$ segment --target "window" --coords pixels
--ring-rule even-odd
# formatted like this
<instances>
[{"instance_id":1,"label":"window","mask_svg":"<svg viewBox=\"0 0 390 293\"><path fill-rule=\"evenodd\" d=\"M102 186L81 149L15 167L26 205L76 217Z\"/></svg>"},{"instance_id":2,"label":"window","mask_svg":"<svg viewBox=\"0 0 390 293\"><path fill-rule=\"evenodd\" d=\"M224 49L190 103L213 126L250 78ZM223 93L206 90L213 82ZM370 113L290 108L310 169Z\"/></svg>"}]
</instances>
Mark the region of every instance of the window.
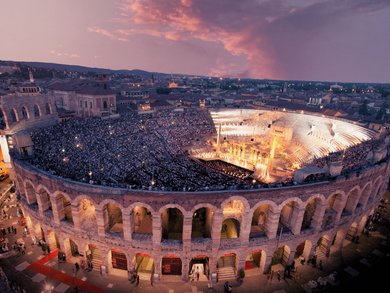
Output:
<instances>
[{"instance_id":1,"label":"window","mask_svg":"<svg viewBox=\"0 0 390 293\"><path fill-rule=\"evenodd\" d=\"M12 109L10 113L11 119L11 123L19 122L18 121L17 114L15 109Z\"/></svg>"},{"instance_id":2,"label":"window","mask_svg":"<svg viewBox=\"0 0 390 293\"><path fill-rule=\"evenodd\" d=\"M107 101L104 101L103 104L103 109L108 109L108 106Z\"/></svg>"},{"instance_id":3,"label":"window","mask_svg":"<svg viewBox=\"0 0 390 293\"><path fill-rule=\"evenodd\" d=\"M40 111L38 105L35 104L33 110L34 108L34 116L36 117L40 117Z\"/></svg>"},{"instance_id":4,"label":"window","mask_svg":"<svg viewBox=\"0 0 390 293\"><path fill-rule=\"evenodd\" d=\"M45 108L46 115L50 115L51 113L51 107L49 103L46 103Z\"/></svg>"},{"instance_id":5,"label":"window","mask_svg":"<svg viewBox=\"0 0 390 293\"><path fill-rule=\"evenodd\" d=\"M22 107L22 119L27 119L25 120L29 119L29 117L26 107L24 107L26 106Z\"/></svg>"}]
</instances>

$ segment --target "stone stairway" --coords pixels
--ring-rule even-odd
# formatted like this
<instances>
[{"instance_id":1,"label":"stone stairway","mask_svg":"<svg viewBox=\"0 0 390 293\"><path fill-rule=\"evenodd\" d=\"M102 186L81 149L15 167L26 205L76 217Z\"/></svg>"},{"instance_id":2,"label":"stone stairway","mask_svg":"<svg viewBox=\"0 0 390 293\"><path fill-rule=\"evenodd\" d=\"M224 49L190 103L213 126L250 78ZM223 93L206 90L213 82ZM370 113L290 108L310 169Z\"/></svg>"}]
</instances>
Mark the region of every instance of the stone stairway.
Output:
<instances>
[{"instance_id":1,"label":"stone stairway","mask_svg":"<svg viewBox=\"0 0 390 293\"><path fill-rule=\"evenodd\" d=\"M235 279L236 277L234 269L234 267L221 267L223 268L218 268L217 273L218 271L218 281L222 281Z\"/></svg>"},{"instance_id":2,"label":"stone stairway","mask_svg":"<svg viewBox=\"0 0 390 293\"><path fill-rule=\"evenodd\" d=\"M100 271L101 265L102 265L102 261L100 253L101 252L97 249L92 249L92 260L93 270L101 272Z\"/></svg>"}]
</instances>

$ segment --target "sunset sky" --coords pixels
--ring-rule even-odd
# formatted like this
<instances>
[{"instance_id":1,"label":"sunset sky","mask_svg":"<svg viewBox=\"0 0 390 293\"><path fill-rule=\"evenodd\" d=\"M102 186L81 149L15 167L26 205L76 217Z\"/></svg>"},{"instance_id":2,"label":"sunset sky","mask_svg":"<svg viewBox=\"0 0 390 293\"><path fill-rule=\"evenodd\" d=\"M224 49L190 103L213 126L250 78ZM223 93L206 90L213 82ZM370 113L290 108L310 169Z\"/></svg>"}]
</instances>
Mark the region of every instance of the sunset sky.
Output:
<instances>
[{"instance_id":1,"label":"sunset sky","mask_svg":"<svg viewBox=\"0 0 390 293\"><path fill-rule=\"evenodd\" d=\"M260 78L367 82L390 82L390 0L111 0L0 0L0 60L40 61L120 69L141 69L158 72Z\"/></svg>"}]
</instances>

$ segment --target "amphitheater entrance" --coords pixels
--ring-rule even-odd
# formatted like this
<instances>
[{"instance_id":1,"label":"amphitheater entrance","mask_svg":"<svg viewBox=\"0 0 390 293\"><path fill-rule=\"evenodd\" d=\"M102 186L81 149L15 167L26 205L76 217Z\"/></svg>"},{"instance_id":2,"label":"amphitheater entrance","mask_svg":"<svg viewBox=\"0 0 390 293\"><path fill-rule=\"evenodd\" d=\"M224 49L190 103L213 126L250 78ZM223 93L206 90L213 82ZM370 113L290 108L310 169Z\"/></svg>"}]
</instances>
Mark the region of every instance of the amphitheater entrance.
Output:
<instances>
[{"instance_id":1,"label":"amphitheater entrance","mask_svg":"<svg viewBox=\"0 0 390 293\"><path fill-rule=\"evenodd\" d=\"M262 205L261 205L254 211L251 224L251 228L249 237L252 238L257 238L266 237L266 223L268 215L268 213L270 209L270 205L266 204Z\"/></svg>"},{"instance_id":2,"label":"amphitheater entrance","mask_svg":"<svg viewBox=\"0 0 390 293\"><path fill-rule=\"evenodd\" d=\"M196 239L211 238L212 220L213 212L211 208L200 208L195 211L193 215L192 222L192 232L191 237L192 239Z\"/></svg>"},{"instance_id":3,"label":"amphitheater entrance","mask_svg":"<svg viewBox=\"0 0 390 293\"><path fill-rule=\"evenodd\" d=\"M68 238L64 240L64 250L65 254L70 262L78 261L79 254L79 250L77 245L72 239ZM76 259L71 259L73 258L78 258Z\"/></svg>"},{"instance_id":4,"label":"amphitheater entrance","mask_svg":"<svg viewBox=\"0 0 390 293\"><path fill-rule=\"evenodd\" d=\"M237 258L237 257L235 253L227 253L229 254L225 254L221 257L219 259L217 263L217 275L218 281L229 280L234 279L236 278Z\"/></svg>"},{"instance_id":5,"label":"amphitheater entrance","mask_svg":"<svg viewBox=\"0 0 390 293\"><path fill-rule=\"evenodd\" d=\"M105 233L112 236L116 235L117 236L123 237L123 225L122 212L119 206L110 202L103 206L103 215L104 221Z\"/></svg>"},{"instance_id":6,"label":"amphitheater entrance","mask_svg":"<svg viewBox=\"0 0 390 293\"><path fill-rule=\"evenodd\" d=\"M308 240L306 240L302 242L296 247L296 250L294 258L299 260L300 261L309 259L310 253L312 246L312 242Z\"/></svg>"},{"instance_id":7,"label":"amphitheater entrance","mask_svg":"<svg viewBox=\"0 0 390 293\"><path fill-rule=\"evenodd\" d=\"M161 215L162 227L162 238L166 240L178 240L182 241L183 229L183 215L181 211L179 209L175 208L168 208L163 211Z\"/></svg>"},{"instance_id":8,"label":"amphitheater entrance","mask_svg":"<svg viewBox=\"0 0 390 293\"><path fill-rule=\"evenodd\" d=\"M111 249L108 256L108 262L110 265L110 271L109 269L110 274L126 277L128 276L128 273L127 258L125 253L118 249Z\"/></svg>"},{"instance_id":9,"label":"amphitheater entrance","mask_svg":"<svg viewBox=\"0 0 390 293\"><path fill-rule=\"evenodd\" d=\"M73 221L72 210L70 200L66 198L63 194L58 194L55 198L56 203L58 207L58 214L60 221L61 221L74 224L73 223Z\"/></svg>"},{"instance_id":10,"label":"amphitheater entrance","mask_svg":"<svg viewBox=\"0 0 390 293\"><path fill-rule=\"evenodd\" d=\"M239 238L240 228L240 224L237 219L228 218L230 219L225 219L222 224L221 233L221 239L226 239Z\"/></svg>"},{"instance_id":11,"label":"amphitheater entrance","mask_svg":"<svg viewBox=\"0 0 390 293\"><path fill-rule=\"evenodd\" d=\"M132 238L135 239L141 240L145 239L151 239L153 226L152 225L152 215L150 211L146 208L141 206L135 206L132 211L132 223L131 221L132 229Z\"/></svg>"},{"instance_id":12,"label":"amphitheater entrance","mask_svg":"<svg viewBox=\"0 0 390 293\"><path fill-rule=\"evenodd\" d=\"M245 266L245 270L250 270L257 271L261 274L264 270L266 258L266 254L265 251L261 250L256 250L246 257Z\"/></svg>"},{"instance_id":13,"label":"amphitheater entrance","mask_svg":"<svg viewBox=\"0 0 390 293\"><path fill-rule=\"evenodd\" d=\"M135 269L140 277L141 280L146 280L150 281L154 272L154 263L153 259L149 254L145 253L137 253L135 257L134 258L135 265Z\"/></svg>"},{"instance_id":14,"label":"amphitheater entrance","mask_svg":"<svg viewBox=\"0 0 390 293\"><path fill-rule=\"evenodd\" d=\"M56 234L54 231L48 230L47 237L47 241L46 241L50 249L50 251L53 251L60 248L60 246L57 235Z\"/></svg>"},{"instance_id":15,"label":"amphitheater entrance","mask_svg":"<svg viewBox=\"0 0 390 293\"><path fill-rule=\"evenodd\" d=\"M45 189L41 188L38 192L40 199L40 203L41 209L44 214L47 218L52 219L53 217L52 206L49 194L48 193Z\"/></svg>"},{"instance_id":16,"label":"amphitheater entrance","mask_svg":"<svg viewBox=\"0 0 390 293\"><path fill-rule=\"evenodd\" d=\"M34 189L32 185L28 181L25 186L25 190L26 194L27 202L30 208L37 211L38 210L38 206L36 194Z\"/></svg>"},{"instance_id":17,"label":"amphitheater entrance","mask_svg":"<svg viewBox=\"0 0 390 293\"><path fill-rule=\"evenodd\" d=\"M208 280L209 270L209 258L205 255L198 255L191 259L189 266L189 279L192 281L206 281Z\"/></svg>"},{"instance_id":18,"label":"amphitheater entrance","mask_svg":"<svg viewBox=\"0 0 390 293\"><path fill-rule=\"evenodd\" d=\"M316 198L312 198L306 205L303 219L301 229L301 231L307 230L311 228L312 228L313 222L314 221L312 221L316 211L317 205L318 207L320 203L320 199Z\"/></svg>"},{"instance_id":19,"label":"amphitheater entrance","mask_svg":"<svg viewBox=\"0 0 390 293\"><path fill-rule=\"evenodd\" d=\"M289 258L291 250L290 249L287 245L283 245L285 246L280 247L274 252L271 263L271 270L275 272L279 271L284 270L284 268L288 263Z\"/></svg>"},{"instance_id":20,"label":"amphitheater entrance","mask_svg":"<svg viewBox=\"0 0 390 293\"><path fill-rule=\"evenodd\" d=\"M85 198L79 201L79 207L80 227L85 231L91 232L93 233L97 233L97 224L95 208L94 204L88 199Z\"/></svg>"},{"instance_id":21,"label":"amphitheater entrance","mask_svg":"<svg viewBox=\"0 0 390 293\"><path fill-rule=\"evenodd\" d=\"M85 253L88 265L90 268L96 271L100 271L100 270L102 263L102 257L100 249L95 245L91 244L88 244L85 249L86 253Z\"/></svg>"},{"instance_id":22,"label":"amphitheater entrance","mask_svg":"<svg viewBox=\"0 0 390 293\"><path fill-rule=\"evenodd\" d=\"M180 258L173 254L171 255L167 255L162 258L162 263L161 267L162 271L162 275L174 275L181 276L182 274L182 262Z\"/></svg>"}]
</instances>

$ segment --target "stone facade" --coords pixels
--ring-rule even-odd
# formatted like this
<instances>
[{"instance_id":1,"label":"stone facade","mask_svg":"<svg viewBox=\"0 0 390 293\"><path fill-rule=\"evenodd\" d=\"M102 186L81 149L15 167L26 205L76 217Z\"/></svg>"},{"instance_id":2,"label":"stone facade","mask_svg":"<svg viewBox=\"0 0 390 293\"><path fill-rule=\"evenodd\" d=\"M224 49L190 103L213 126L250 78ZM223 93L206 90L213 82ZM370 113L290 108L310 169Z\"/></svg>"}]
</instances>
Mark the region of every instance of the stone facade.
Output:
<instances>
[{"instance_id":1,"label":"stone facade","mask_svg":"<svg viewBox=\"0 0 390 293\"><path fill-rule=\"evenodd\" d=\"M140 253L147 254L153 259L153 271L155 279L161 278L162 260L167 255L182 259L181 279L188 280L191 260L198 256L207 257L210 274L217 273L219 258L228 255L235 255L235 272L244 267L249 256L261 251L259 264L255 271L261 274L270 268L274 251L281 247L287 249L286 263L292 262L299 246L303 244L304 248L299 254L306 258L314 254L316 249L325 247L325 251L330 251L332 240L325 245L323 239L334 240L332 248L339 249L352 226L356 228L354 234L362 231L368 217L382 197L387 188L390 174L390 161L385 161L355 173L339 176L329 181L286 187L239 191L199 192L177 192L143 191L105 187L77 182L51 175L30 165L23 161L13 160L13 175L23 211L27 218L27 222L38 238L54 235L58 246L71 258L70 241L76 245L81 254L94 248L99 250L99 263L108 268L108 274L113 269L112 250L121 251L127 260L127 270L135 266L135 256ZM207 208L206 224L210 237L199 238L195 240L192 236L194 214L202 208ZM175 213L182 216L182 227L174 227L178 230L179 240L164 239L163 232L170 229L167 223L167 209L176 209ZM227 219L238 224L239 237L235 238L220 237ZM152 232L138 232L146 216ZM263 234L252 233L255 225L261 225ZM113 232L114 224L118 224L119 230ZM302 221L308 221L303 230ZM313 216L305 218L305 212Z\"/></svg>"}]
</instances>

